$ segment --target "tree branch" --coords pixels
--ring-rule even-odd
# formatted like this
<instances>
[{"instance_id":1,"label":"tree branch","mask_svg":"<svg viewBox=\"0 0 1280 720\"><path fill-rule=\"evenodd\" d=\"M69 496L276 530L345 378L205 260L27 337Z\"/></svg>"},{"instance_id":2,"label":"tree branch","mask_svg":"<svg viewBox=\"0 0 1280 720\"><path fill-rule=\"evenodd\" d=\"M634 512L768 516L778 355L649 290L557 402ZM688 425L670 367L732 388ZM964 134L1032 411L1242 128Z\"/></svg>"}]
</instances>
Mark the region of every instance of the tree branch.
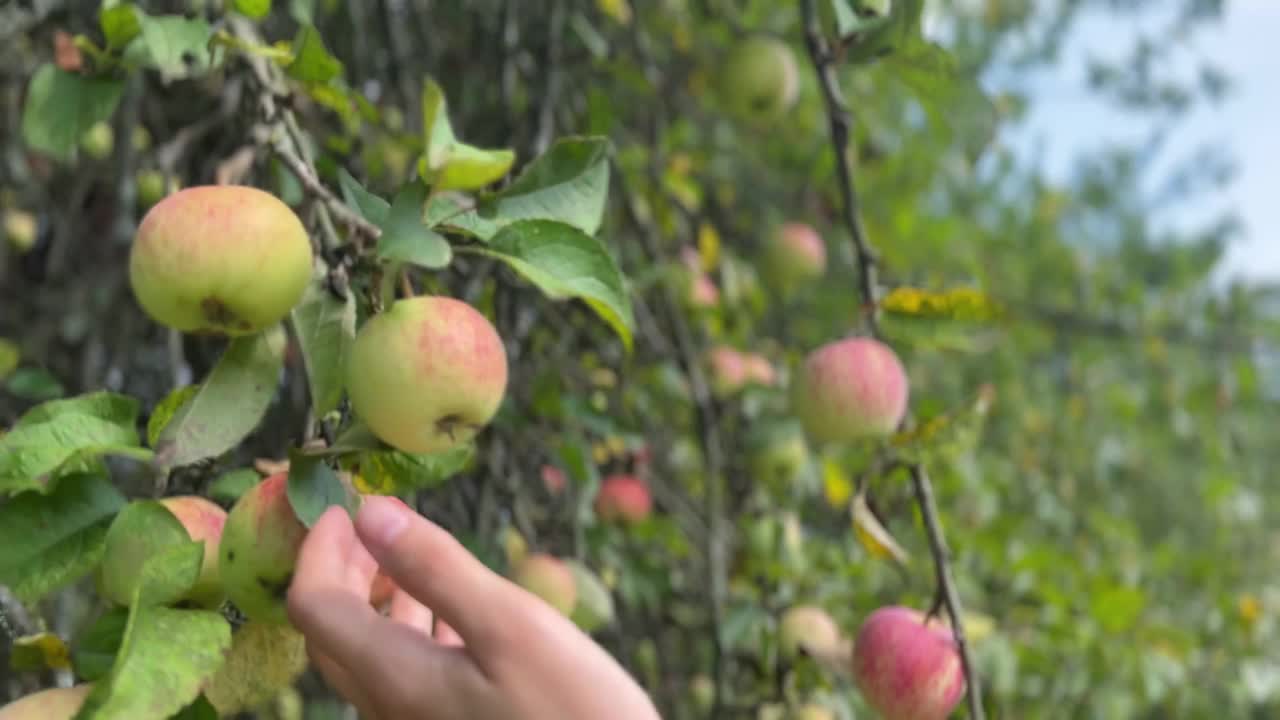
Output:
<instances>
[{"instance_id":1,"label":"tree branch","mask_svg":"<svg viewBox=\"0 0 1280 720\"><path fill-rule=\"evenodd\" d=\"M830 48L822 34L815 0L802 0L806 47L818 78L827 111L842 197L842 218L850 233L856 256L864 319L874 337L880 338L878 315L877 259L860 219L858 200L848 157L852 119L839 87ZM963 622L962 608L950 569L949 553L941 526L929 476L922 463L912 463L909 468L916 497L925 526L934 563L938 595L949 615L966 682L969 713L974 720L982 720L984 716L980 685L967 644ZM912 422L909 416L903 424Z\"/></svg>"}]
</instances>

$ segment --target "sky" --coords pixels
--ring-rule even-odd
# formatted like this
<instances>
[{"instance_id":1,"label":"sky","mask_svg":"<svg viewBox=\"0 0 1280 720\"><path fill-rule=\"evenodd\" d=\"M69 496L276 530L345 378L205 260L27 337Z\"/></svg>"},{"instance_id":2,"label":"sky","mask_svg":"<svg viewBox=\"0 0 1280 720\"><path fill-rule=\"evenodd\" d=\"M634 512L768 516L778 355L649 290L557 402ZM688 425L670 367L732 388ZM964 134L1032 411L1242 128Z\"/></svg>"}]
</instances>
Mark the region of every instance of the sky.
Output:
<instances>
[{"instance_id":1,"label":"sky","mask_svg":"<svg viewBox=\"0 0 1280 720\"><path fill-rule=\"evenodd\" d=\"M1220 148L1234 161L1237 173L1231 184L1162 219L1171 223L1193 223L1213 217L1221 209L1234 208L1243 222L1243 233L1230 249L1222 270L1225 276L1264 281L1280 281L1280 47L1280 0L1229 0L1222 20L1207 25L1187 42L1181 55L1188 71L1194 69L1202 58L1214 62L1232 81L1232 92L1217 106L1204 104L1176 125L1157 166L1183 160L1207 143ZM1032 107L1026 122L1004 139L1020 151L1037 154L1049 176L1066 180L1081 155L1112 144L1146 137L1150 120L1133 120L1089 92L1085 77L1085 59L1091 55L1112 58L1130 51L1138 34L1160 26L1159 22L1117 21L1116 15L1102 13L1081 19L1059 63L1026 88L1032 92Z\"/></svg>"}]
</instances>

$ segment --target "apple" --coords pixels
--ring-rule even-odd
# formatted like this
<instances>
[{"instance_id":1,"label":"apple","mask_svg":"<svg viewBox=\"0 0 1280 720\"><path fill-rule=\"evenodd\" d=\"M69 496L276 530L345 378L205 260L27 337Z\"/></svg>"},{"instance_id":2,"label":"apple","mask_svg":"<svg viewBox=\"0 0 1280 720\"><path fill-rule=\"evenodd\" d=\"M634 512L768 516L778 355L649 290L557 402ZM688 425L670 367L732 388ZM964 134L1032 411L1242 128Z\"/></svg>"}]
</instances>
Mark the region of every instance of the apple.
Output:
<instances>
[{"instance_id":1,"label":"apple","mask_svg":"<svg viewBox=\"0 0 1280 720\"><path fill-rule=\"evenodd\" d=\"M814 606L801 605L790 608L783 614L779 627L779 649L785 658L795 658L802 649L811 654L818 655L828 655L837 651L840 645L841 635L839 628L829 614L821 608Z\"/></svg>"},{"instance_id":2,"label":"apple","mask_svg":"<svg viewBox=\"0 0 1280 720\"><path fill-rule=\"evenodd\" d=\"M280 321L299 302L312 276L312 247L306 231L297 215L283 202L260 189L238 186L199 186L178 191L155 204L142 219L130 255L130 280L139 304L157 322L184 332L238 336L254 334Z\"/></svg>"},{"instance_id":3,"label":"apple","mask_svg":"<svg viewBox=\"0 0 1280 720\"><path fill-rule=\"evenodd\" d=\"M380 439L398 449L409 453L438 453L467 442L494 417L502 401L509 375L504 344L490 320L466 303L447 297L419 297L397 301L386 311L370 319L359 332L350 352L348 366L348 392L356 413Z\"/></svg>"},{"instance_id":4,"label":"apple","mask_svg":"<svg viewBox=\"0 0 1280 720\"><path fill-rule=\"evenodd\" d=\"M893 349L873 338L855 337L829 343L810 353L797 374L792 393L793 407L809 436L817 441L837 443L889 436L897 428L906 413L908 398L908 377Z\"/></svg>"},{"instance_id":5,"label":"apple","mask_svg":"<svg viewBox=\"0 0 1280 720\"><path fill-rule=\"evenodd\" d=\"M721 68L719 83L721 96L730 112L739 118L752 121L766 121L776 119L792 107L799 96L799 69L790 47L777 39L761 35L752 35L738 41L729 51Z\"/></svg>"},{"instance_id":6,"label":"apple","mask_svg":"<svg viewBox=\"0 0 1280 720\"><path fill-rule=\"evenodd\" d=\"M779 486L789 486L797 482L811 461L810 452L801 424L792 421L773 427L764 427L752 434L750 465L753 475L757 480Z\"/></svg>"},{"instance_id":7,"label":"apple","mask_svg":"<svg viewBox=\"0 0 1280 720\"><path fill-rule=\"evenodd\" d=\"M720 395L728 395L741 389L749 380L747 365L741 352L730 347L724 346L718 346L711 349L708 354L708 362L710 367L712 390Z\"/></svg>"},{"instance_id":8,"label":"apple","mask_svg":"<svg viewBox=\"0 0 1280 720\"><path fill-rule=\"evenodd\" d=\"M540 472L540 477L547 492L554 496L560 495L564 490L567 484L567 479L565 473L560 469L551 465L543 465Z\"/></svg>"},{"instance_id":9,"label":"apple","mask_svg":"<svg viewBox=\"0 0 1280 720\"><path fill-rule=\"evenodd\" d=\"M0 707L0 720L70 720L77 714L92 688L92 684L82 684L67 688L51 688L22 697L7 705Z\"/></svg>"},{"instance_id":10,"label":"apple","mask_svg":"<svg viewBox=\"0 0 1280 720\"><path fill-rule=\"evenodd\" d=\"M288 473L279 473L266 478L239 498L228 515L219 550L219 568L227 596L249 619L269 624L283 625L288 623L285 602L299 550L308 530L298 519L288 499Z\"/></svg>"},{"instance_id":11,"label":"apple","mask_svg":"<svg viewBox=\"0 0 1280 720\"><path fill-rule=\"evenodd\" d=\"M19 254L23 254L29 251L34 247L38 234L38 221L32 213L23 210L9 209L4 212L3 225L4 233L11 247Z\"/></svg>"},{"instance_id":12,"label":"apple","mask_svg":"<svg viewBox=\"0 0 1280 720\"><path fill-rule=\"evenodd\" d=\"M823 239L813 227L803 223L788 222L780 225L767 237L764 249L764 264L774 281L784 289L791 290L805 283L811 283L821 278L826 270L826 249Z\"/></svg>"},{"instance_id":13,"label":"apple","mask_svg":"<svg viewBox=\"0 0 1280 720\"><path fill-rule=\"evenodd\" d=\"M88 156L95 160L103 160L111 155L114 145L114 133L112 127L104 121L100 121L92 125L81 137L80 144Z\"/></svg>"},{"instance_id":14,"label":"apple","mask_svg":"<svg viewBox=\"0 0 1280 720\"><path fill-rule=\"evenodd\" d=\"M517 585L527 590L567 617L574 612L577 601L577 585L574 575L569 566L556 557L543 553L534 553L528 555L517 567L514 579Z\"/></svg>"},{"instance_id":15,"label":"apple","mask_svg":"<svg viewBox=\"0 0 1280 720\"><path fill-rule=\"evenodd\" d=\"M878 609L866 618L856 638L853 657L853 671L855 682L865 700L887 720L944 720L959 703L965 689L962 665L951 631L938 620L927 622L924 614L909 608L892 606Z\"/></svg>"},{"instance_id":16,"label":"apple","mask_svg":"<svg viewBox=\"0 0 1280 720\"><path fill-rule=\"evenodd\" d=\"M777 381L777 374L775 369L766 357L757 353L743 353L741 356L745 375L748 381L757 384L768 387L775 385Z\"/></svg>"},{"instance_id":17,"label":"apple","mask_svg":"<svg viewBox=\"0 0 1280 720\"><path fill-rule=\"evenodd\" d=\"M175 193L181 188L181 184L176 176L168 176L157 170L141 170L136 174L137 194L138 203L143 207L151 207L168 195Z\"/></svg>"},{"instance_id":18,"label":"apple","mask_svg":"<svg viewBox=\"0 0 1280 720\"><path fill-rule=\"evenodd\" d=\"M713 709L716 693L715 684L712 678L705 674L700 673L690 678L688 689L689 695L693 705L699 716L706 716Z\"/></svg>"},{"instance_id":19,"label":"apple","mask_svg":"<svg viewBox=\"0 0 1280 720\"><path fill-rule=\"evenodd\" d=\"M639 522L648 517L652 510L652 497L648 485L638 478L630 475L614 475L604 479L595 500L595 511L598 517L604 521Z\"/></svg>"},{"instance_id":20,"label":"apple","mask_svg":"<svg viewBox=\"0 0 1280 720\"><path fill-rule=\"evenodd\" d=\"M131 605L146 562L176 544L186 541L203 542L204 554L198 579L193 587L180 596L153 598L157 603L166 604L187 599L205 607L215 607L221 604L223 593L219 580L218 548L227 514L221 507L199 496L179 496L160 499L159 503L172 517L160 518L150 513L144 503L133 504L121 512L112 523L105 538L102 564L99 570L99 590L106 599L121 606Z\"/></svg>"},{"instance_id":21,"label":"apple","mask_svg":"<svg viewBox=\"0 0 1280 720\"><path fill-rule=\"evenodd\" d=\"M565 565L572 571L575 582L576 601L570 617L585 632L592 633L612 623L615 617L615 610L612 595L599 576L584 564L575 560L564 560Z\"/></svg>"},{"instance_id":22,"label":"apple","mask_svg":"<svg viewBox=\"0 0 1280 720\"><path fill-rule=\"evenodd\" d=\"M528 553L528 547L527 542L521 533L514 527L508 526L501 532L500 541L508 567L516 567L524 560Z\"/></svg>"}]
</instances>

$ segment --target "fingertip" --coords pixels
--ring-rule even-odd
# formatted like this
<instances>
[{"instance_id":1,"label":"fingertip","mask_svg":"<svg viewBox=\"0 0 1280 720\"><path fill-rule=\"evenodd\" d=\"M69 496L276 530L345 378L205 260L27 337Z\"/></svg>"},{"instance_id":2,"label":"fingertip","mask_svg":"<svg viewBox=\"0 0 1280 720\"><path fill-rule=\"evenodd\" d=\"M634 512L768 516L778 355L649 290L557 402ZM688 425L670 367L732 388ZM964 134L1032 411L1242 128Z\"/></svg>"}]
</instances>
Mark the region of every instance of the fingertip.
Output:
<instances>
[{"instance_id":1,"label":"fingertip","mask_svg":"<svg viewBox=\"0 0 1280 720\"><path fill-rule=\"evenodd\" d=\"M354 526L357 533L369 549L376 554L388 551L393 547L395 541L408 527L417 516L405 503L397 498L388 496L367 496L361 506L356 517Z\"/></svg>"}]
</instances>

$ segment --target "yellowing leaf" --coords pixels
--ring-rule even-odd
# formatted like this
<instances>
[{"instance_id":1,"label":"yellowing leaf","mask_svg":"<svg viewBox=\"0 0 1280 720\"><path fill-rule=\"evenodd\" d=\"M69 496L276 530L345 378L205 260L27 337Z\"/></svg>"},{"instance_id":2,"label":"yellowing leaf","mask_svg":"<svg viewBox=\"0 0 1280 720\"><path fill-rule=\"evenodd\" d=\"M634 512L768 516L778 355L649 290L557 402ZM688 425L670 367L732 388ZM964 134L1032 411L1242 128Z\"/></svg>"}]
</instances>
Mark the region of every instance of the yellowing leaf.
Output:
<instances>
[{"instance_id":1,"label":"yellowing leaf","mask_svg":"<svg viewBox=\"0 0 1280 720\"><path fill-rule=\"evenodd\" d=\"M843 508L849 500L853 493L853 483L835 461L827 459L823 463L822 474L824 497L831 508Z\"/></svg>"},{"instance_id":2,"label":"yellowing leaf","mask_svg":"<svg viewBox=\"0 0 1280 720\"><path fill-rule=\"evenodd\" d=\"M851 510L856 534L860 542L873 556L884 559L890 559L905 566L909 560L907 553L881 524L871 511L865 500L864 494L860 493L854 497Z\"/></svg>"},{"instance_id":3,"label":"yellowing leaf","mask_svg":"<svg viewBox=\"0 0 1280 720\"><path fill-rule=\"evenodd\" d=\"M702 222L698 232L698 248L703 270L709 272L717 266L719 259L721 240L718 232L714 226L707 222Z\"/></svg>"},{"instance_id":4,"label":"yellowing leaf","mask_svg":"<svg viewBox=\"0 0 1280 720\"><path fill-rule=\"evenodd\" d=\"M887 313L912 317L964 320L987 320L998 316L1000 312L998 304L986 294L973 288L957 288L940 292L910 287L900 287L894 289L881 300L881 308Z\"/></svg>"},{"instance_id":5,"label":"yellowing leaf","mask_svg":"<svg viewBox=\"0 0 1280 720\"><path fill-rule=\"evenodd\" d=\"M597 0L596 4L599 10L604 14L620 24L624 25L628 25L632 18L632 10L628 0Z\"/></svg>"},{"instance_id":6,"label":"yellowing leaf","mask_svg":"<svg viewBox=\"0 0 1280 720\"><path fill-rule=\"evenodd\" d=\"M14 668L21 670L41 670L45 669L64 670L71 669L70 648L57 634L45 632L16 638L13 643L10 661Z\"/></svg>"},{"instance_id":7,"label":"yellowing leaf","mask_svg":"<svg viewBox=\"0 0 1280 720\"><path fill-rule=\"evenodd\" d=\"M1262 614L1262 607L1260 602L1257 597L1248 593L1240 595L1237 601L1237 610L1240 617L1244 624L1251 627L1255 624Z\"/></svg>"}]
</instances>

